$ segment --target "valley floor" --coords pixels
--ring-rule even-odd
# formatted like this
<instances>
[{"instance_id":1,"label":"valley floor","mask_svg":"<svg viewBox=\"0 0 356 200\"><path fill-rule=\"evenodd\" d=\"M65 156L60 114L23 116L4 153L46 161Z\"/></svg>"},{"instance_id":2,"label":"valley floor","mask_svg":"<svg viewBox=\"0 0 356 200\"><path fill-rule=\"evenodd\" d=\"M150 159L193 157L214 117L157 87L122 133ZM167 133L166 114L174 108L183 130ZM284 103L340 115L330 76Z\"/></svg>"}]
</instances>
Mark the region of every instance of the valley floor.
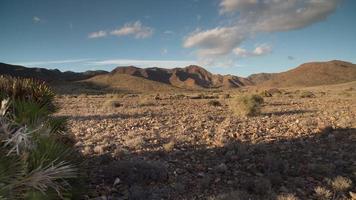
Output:
<instances>
[{"instance_id":1,"label":"valley floor","mask_svg":"<svg viewBox=\"0 0 356 200\"><path fill-rule=\"evenodd\" d=\"M316 98L301 98L297 92L290 91L266 99L260 116L246 118L233 115L227 103L234 98L216 98L222 105L209 105L210 99L195 99L185 95L167 94L155 97L155 95L128 95L124 96L112 95L63 95L56 99L61 108L57 115L69 117L69 131L75 135L76 145L88 159L88 164L93 192L89 196L103 196L108 195L133 199L276 199L277 195L292 194L301 199L316 199L315 187L322 186L338 198L350 198L349 190L355 192L356 180L356 91L349 91L347 95L332 91L315 91ZM353 186L338 192L332 179L340 175L353 181ZM115 180L117 184L113 187Z\"/></svg>"}]
</instances>

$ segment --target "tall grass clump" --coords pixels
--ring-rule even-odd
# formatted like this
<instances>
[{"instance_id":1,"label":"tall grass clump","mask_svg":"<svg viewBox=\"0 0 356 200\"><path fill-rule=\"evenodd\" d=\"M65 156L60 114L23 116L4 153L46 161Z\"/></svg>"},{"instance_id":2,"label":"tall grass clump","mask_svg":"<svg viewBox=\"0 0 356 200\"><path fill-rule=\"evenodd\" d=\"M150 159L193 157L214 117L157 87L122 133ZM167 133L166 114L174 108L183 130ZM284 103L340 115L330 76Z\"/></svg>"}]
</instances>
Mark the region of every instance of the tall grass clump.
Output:
<instances>
[{"instance_id":1,"label":"tall grass clump","mask_svg":"<svg viewBox=\"0 0 356 200\"><path fill-rule=\"evenodd\" d=\"M230 107L234 114L238 115L239 116L256 116L262 113L261 112L262 105L264 102L264 100L262 96L258 95L254 94L256 95L251 95L239 96L232 99L229 103Z\"/></svg>"},{"instance_id":2,"label":"tall grass clump","mask_svg":"<svg viewBox=\"0 0 356 200\"><path fill-rule=\"evenodd\" d=\"M81 157L73 148L70 135L65 134L65 119L51 116L57 110L53 102L55 96L51 89L44 83L34 80L0 76L0 182L0 199L78 199L80 189L76 186L80 184L80 178L79 169L81 162Z\"/></svg>"}]
</instances>

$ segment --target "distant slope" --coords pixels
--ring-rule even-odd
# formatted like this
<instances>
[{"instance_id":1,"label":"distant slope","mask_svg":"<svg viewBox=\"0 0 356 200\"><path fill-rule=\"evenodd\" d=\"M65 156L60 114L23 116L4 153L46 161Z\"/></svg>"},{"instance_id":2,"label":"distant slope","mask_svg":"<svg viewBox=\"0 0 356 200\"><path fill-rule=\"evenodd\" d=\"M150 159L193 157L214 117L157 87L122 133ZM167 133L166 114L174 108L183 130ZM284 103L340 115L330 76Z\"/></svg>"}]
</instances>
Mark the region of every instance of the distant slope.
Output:
<instances>
[{"instance_id":1,"label":"distant slope","mask_svg":"<svg viewBox=\"0 0 356 200\"><path fill-rule=\"evenodd\" d=\"M257 84L257 85L271 79L275 74L276 76L276 73L259 73L257 74L253 74L248 77L249 80L255 84Z\"/></svg>"},{"instance_id":2,"label":"distant slope","mask_svg":"<svg viewBox=\"0 0 356 200\"><path fill-rule=\"evenodd\" d=\"M110 74L100 75L98 75L89 79L85 80L81 82L96 84L94 85L98 85L112 89L124 91L134 92L138 92L142 93L147 92L165 92L180 91L181 89L172 86L167 84L155 81L148 80L144 78L130 75L129 74L111 73Z\"/></svg>"},{"instance_id":3,"label":"distant slope","mask_svg":"<svg viewBox=\"0 0 356 200\"><path fill-rule=\"evenodd\" d=\"M193 65L182 68L167 69L161 68L149 68L143 69L132 66L124 67L118 67L109 74L125 74L133 76L145 78L145 79L163 83L171 85L177 87L190 89L213 88L236 88L248 85L252 85L251 81L247 79L231 75L223 75L213 74L201 67Z\"/></svg>"},{"instance_id":4,"label":"distant slope","mask_svg":"<svg viewBox=\"0 0 356 200\"><path fill-rule=\"evenodd\" d=\"M315 62L307 63L303 64L296 68L285 72L273 74L258 74L252 75L248 78L253 82L258 85L270 87L290 87L299 86L306 87L310 86L327 85L343 83L352 81L356 81L356 65L348 62L333 60L335 61L323 62Z\"/></svg>"},{"instance_id":5,"label":"distant slope","mask_svg":"<svg viewBox=\"0 0 356 200\"><path fill-rule=\"evenodd\" d=\"M50 70L52 69L38 68L30 68L22 66L17 65L13 65L2 63L0 63L0 75L8 75L17 77L32 78L40 79L41 80L50 82L55 81L73 81L86 79L95 76L99 74L104 74L109 72L99 70L97 71L89 71L81 73L78 73L69 71L65 72L61 72L60 70L56 69Z\"/></svg>"}]
</instances>

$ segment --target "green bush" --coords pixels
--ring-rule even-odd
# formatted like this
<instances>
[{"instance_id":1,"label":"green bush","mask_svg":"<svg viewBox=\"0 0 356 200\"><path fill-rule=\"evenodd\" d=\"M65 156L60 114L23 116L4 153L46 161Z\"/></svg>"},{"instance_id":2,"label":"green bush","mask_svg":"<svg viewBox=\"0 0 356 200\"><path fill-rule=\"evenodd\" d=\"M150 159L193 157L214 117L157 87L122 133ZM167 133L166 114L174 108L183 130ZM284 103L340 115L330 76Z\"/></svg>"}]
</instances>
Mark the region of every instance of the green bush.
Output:
<instances>
[{"instance_id":1,"label":"green bush","mask_svg":"<svg viewBox=\"0 0 356 200\"><path fill-rule=\"evenodd\" d=\"M262 105L264 102L264 98L259 95L246 95L248 96L237 97L230 101L230 107L235 114L241 116L255 116L260 114L261 112Z\"/></svg>"},{"instance_id":2,"label":"green bush","mask_svg":"<svg viewBox=\"0 0 356 200\"><path fill-rule=\"evenodd\" d=\"M56 109L53 103L54 94L50 88L43 83L29 79L22 79L0 76L0 100L1 104L0 111L0 199L75 199L80 198L77 193L81 188L73 187L80 184L81 177L79 168L81 164L81 157L79 153L75 151L70 142L63 142L70 140L70 136L64 134L66 121L64 118L55 118L52 115Z\"/></svg>"}]
</instances>

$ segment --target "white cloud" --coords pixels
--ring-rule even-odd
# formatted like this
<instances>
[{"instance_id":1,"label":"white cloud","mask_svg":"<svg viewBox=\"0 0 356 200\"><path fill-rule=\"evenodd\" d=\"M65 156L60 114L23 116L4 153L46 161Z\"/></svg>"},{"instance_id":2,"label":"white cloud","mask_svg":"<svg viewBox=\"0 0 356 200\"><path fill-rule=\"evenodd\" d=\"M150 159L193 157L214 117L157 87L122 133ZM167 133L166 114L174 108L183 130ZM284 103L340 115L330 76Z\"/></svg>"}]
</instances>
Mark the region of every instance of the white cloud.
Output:
<instances>
[{"instance_id":1,"label":"white cloud","mask_svg":"<svg viewBox=\"0 0 356 200\"><path fill-rule=\"evenodd\" d=\"M192 33L185 38L183 44L184 48L196 48L199 59L203 59L211 60L215 58L218 59L223 56L232 55L237 48L247 39L259 33L288 31L303 28L317 22L325 20L329 15L335 11L341 0L221 0L220 5L220 13L226 15L232 23L226 26L222 26L207 30L199 30Z\"/></svg>"},{"instance_id":2,"label":"white cloud","mask_svg":"<svg viewBox=\"0 0 356 200\"><path fill-rule=\"evenodd\" d=\"M107 32L102 30L95 32L89 34L88 37L89 38L93 39L94 38L99 38L107 36Z\"/></svg>"},{"instance_id":3,"label":"white cloud","mask_svg":"<svg viewBox=\"0 0 356 200\"><path fill-rule=\"evenodd\" d=\"M249 51L243 48L236 47L238 48L233 49L233 53L241 57L248 57L261 56L266 55L272 52L272 48L271 46L266 44L264 44L257 46L253 51Z\"/></svg>"},{"instance_id":4,"label":"white cloud","mask_svg":"<svg viewBox=\"0 0 356 200\"><path fill-rule=\"evenodd\" d=\"M211 56L218 55L225 55L231 52L232 49L237 46L243 41L244 41L246 36L244 32L239 33L240 31L233 27L218 27L218 28L202 31L196 30L198 31L194 32L185 39L183 45L186 48L192 48L194 47L199 49L197 52L199 57Z\"/></svg>"},{"instance_id":5,"label":"white cloud","mask_svg":"<svg viewBox=\"0 0 356 200\"><path fill-rule=\"evenodd\" d=\"M42 21L39 17L35 16L32 18L32 19L34 23L40 23Z\"/></svg>"},{"instance_id":6,"label":"white cloud","mask_svg":"<svg viewBox=\"0 0 356 200\"><path fill-rule=\"evenodd\" d=\"M113 60L108 60L94 61L88 62L88 64L95 65L106 65L123 66L127 66L131 65L139 67L163 67L168 68L181 67L196 64L198 63L196 61L188 60L146 60L126 59L111 59Z\"/></svg>"},{"instance_id":7,"label":"white cloud","mask_svg":"<svg viewBox=\"0 0 356 200\"><path fill-rule=\"evenodd\" d=\"M148 38L149 37L153 35L154 29L150 27L142 25L143 24L139 21L137 21L133 23L127 23L122 27L118 29L114 30L110 32L111 35L120 36L124 36L133 35L135 38L140 39Z\"/></svg>"}]
</instances>

